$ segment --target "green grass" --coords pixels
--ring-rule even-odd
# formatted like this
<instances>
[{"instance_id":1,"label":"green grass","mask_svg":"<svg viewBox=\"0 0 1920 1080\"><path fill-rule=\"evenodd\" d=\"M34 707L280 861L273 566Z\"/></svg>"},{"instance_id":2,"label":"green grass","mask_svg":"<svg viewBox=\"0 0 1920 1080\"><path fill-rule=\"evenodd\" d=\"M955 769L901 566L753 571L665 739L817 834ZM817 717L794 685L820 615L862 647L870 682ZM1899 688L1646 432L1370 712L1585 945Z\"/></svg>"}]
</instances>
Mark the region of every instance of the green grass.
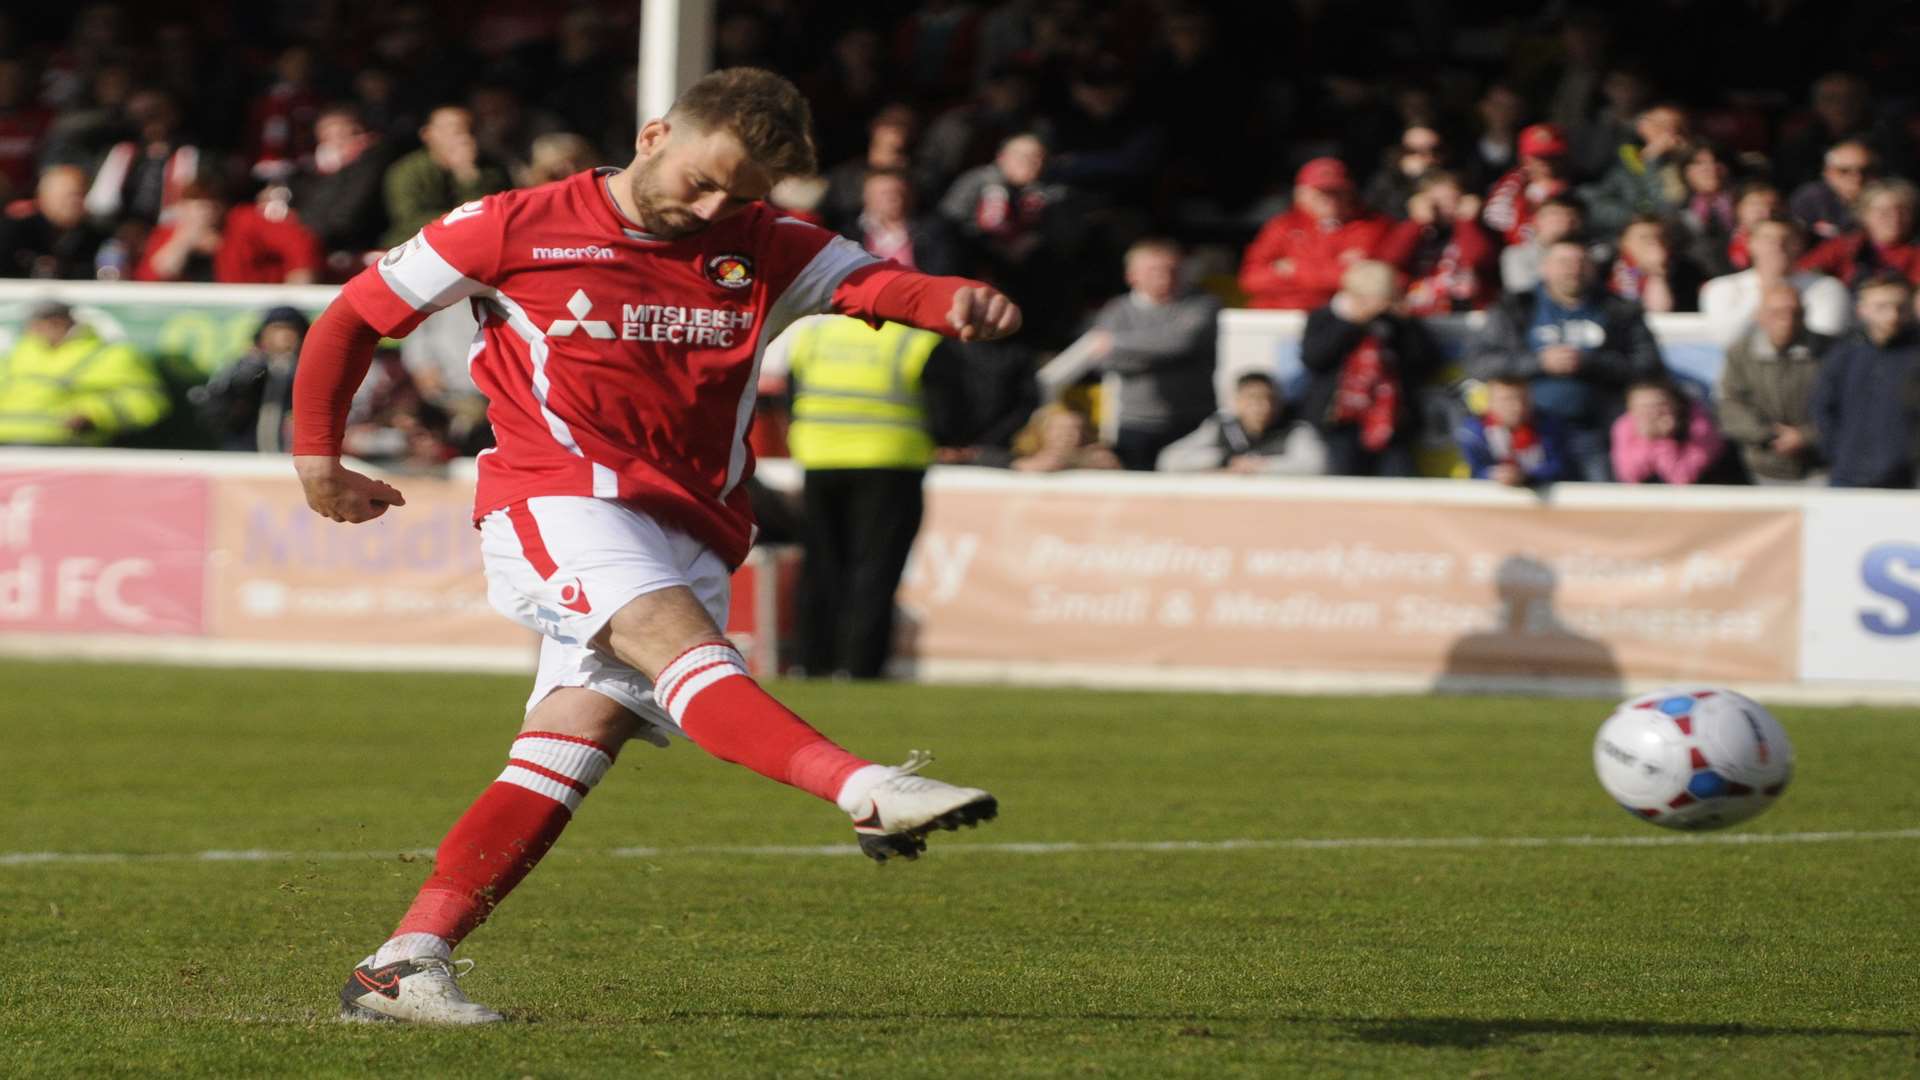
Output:
<instances>
[{"instance_id":1,"label":"green grass","mask_svg":"<svg viewBox=\"0 0 1920 1080\"><path fill-rule=\"evenodd\" d=\"M0 864L0 1075L837 1076L1920 1076L1920 840L1892 839L1757 845L1087 851L1041 855L961 848L990 842L1364 837L1658 835L1605 800L1587 760L1603 704L1509 699L1314 699L785 684L777 692L851 746L888 759L925 745L941 753L934 774L994 788L1004 816L981 832L939 836L920 864L877 867L857 858L675 852L691 845L821 845L851 840L837 812L679 746L630 748L545 865L462 950L479 963L468 989L523 1022L472 1032L336 1024L333 997L346 973L387 931L427 868L417 857L499 768L526 688L524 679L0 664L0 851L172 853L231 848L365 854L279 861ZM1883 831L1920 826L1920 710L1780 708L1801 757L1794 789L1744 832ZM650 858L609 855L627 845L668 849Z\"/></svg>"}]
</instances>

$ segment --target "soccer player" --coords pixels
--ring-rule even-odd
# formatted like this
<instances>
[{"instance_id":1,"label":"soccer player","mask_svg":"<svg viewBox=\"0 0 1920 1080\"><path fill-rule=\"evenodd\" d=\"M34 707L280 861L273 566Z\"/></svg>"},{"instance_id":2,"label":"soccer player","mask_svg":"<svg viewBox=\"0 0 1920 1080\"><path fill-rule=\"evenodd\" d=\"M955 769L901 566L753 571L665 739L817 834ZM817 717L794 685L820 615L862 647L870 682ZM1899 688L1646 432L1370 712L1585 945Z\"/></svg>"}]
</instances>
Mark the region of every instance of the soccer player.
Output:
<instances>
[{"instance_id":1,"label":"soccer player","mask_svg":"<svg viewBox=\"0 0 1920 1080\"><path fill-rule=\"evenodd\" d=\"M294 462L311 508L336 522L364 523L406 502L395 487L344 468L339 459L345 415L379 338L406 335L434 310L467 299L481 321L469 364L488 400L498 447L480 457L475 514L492 605L543 636L535 685L505 770L454 825L438 849L433 871L390 939L353 971L341 995L345 1018L477 1024L502 1019L457 986L450 952L539 861L631 736L665 745L667 732L680 733L711 754L834 803L851 816L861 849L876 860L917 857L929 832L993 818L998 804L988 792L914 775L929 760L916 752L902 767L877 766L842 749L764 692L723 634L731 572L749 552L755 530L744 484L753 464L745 441L763 348L796 318L823 311L908 324L967 340L999 339L1018 330L1022 315L1006 296L976 280L922 275L874 258L852 242L774 211L762 201L781 177L814 172L808 105L791 83L764 70L730 69L707 74L639 132L631 164L469 202L448 212L349 282L310 330L296 375Z\"/></svg>"}]
</instances>

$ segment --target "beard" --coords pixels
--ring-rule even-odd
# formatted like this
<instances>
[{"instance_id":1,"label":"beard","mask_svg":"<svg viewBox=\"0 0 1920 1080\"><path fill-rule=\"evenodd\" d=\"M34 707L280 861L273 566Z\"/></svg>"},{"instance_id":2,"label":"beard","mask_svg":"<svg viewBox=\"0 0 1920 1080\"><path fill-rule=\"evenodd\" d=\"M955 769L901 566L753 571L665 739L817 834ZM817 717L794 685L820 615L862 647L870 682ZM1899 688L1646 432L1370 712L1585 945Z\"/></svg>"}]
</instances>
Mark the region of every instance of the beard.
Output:
<instances>
[{"instance_id":1,"label":"beard","mask_svg":"<svg viewBox=\"0 0 1920 1080\"><path fill-rule=\"evenodd\" d=\"M675 240L690 236L703 230L708 223L687 210L669 205L659 191L658 174L659 157L655 157L642 162L633 172L631 192L636 208L637 222L645 232L662 239Z\"/></svg>"}]
</instances>

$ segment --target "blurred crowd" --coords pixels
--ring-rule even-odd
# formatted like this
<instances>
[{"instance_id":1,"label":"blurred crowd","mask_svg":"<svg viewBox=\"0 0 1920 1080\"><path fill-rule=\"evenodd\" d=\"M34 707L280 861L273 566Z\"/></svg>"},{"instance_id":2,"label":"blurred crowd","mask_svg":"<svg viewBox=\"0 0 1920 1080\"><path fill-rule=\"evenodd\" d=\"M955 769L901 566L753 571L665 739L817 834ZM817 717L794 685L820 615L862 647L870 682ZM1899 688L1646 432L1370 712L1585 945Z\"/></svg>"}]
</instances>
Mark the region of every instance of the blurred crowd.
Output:
<instances>
[{"instance_id":1,"label":"blurred crowd","mask_svg":"<svg viewBox=\"0 0 1920 1080\"><path fill-rule=\"evenodd\" d=\"M795 78L813 103L823 174L781 184L774 201L906 265L991 279L1024 304L1029 326L1017 343L962 347L968 375L944 382L940 459L1041 471L1094 468L1412 476L1422 447L1452 444L1463 473L1515 486L1570 480L1914 486L1920 455L1920 335L1915 329L1920 101L1911 56L1920 13L1902 5L1652 0L1595 6L1407 0L1377 4L925 0L880 8L793 0L722 0L715 25L715 66L765 65ZM486 193L629 160L635 129L636 5L321 1L306 5L92 5L0 15L0 277L289 284L342 281L444 210ZM487 445L474 403L433 369L384 354L357 407L356 454L427 466ZM154 404L25 404L76 369L98 373L103 343L55 302L37 310L0 382L0 414L50 408L53 421L0 441L110 441L153 421ZM304 318L290 307L264 313L254 347L184 399L209 445L277 451ZM1306 312L1299 380L1244 374L1223 394L1214 371L1217 315L1233 305ZM1703 388L1669 372L1645 314L1698 311L1727 353L1721 384ZM1428 317L1481 312L1463 355L1439 347ZM1425 404L1437 379L1452 403L1443 418ZM777 452L781 416L768 413L762 448ZM1056 359L1072 360L1067 380L1035 380Z\"/></svg>"}]
</instances>

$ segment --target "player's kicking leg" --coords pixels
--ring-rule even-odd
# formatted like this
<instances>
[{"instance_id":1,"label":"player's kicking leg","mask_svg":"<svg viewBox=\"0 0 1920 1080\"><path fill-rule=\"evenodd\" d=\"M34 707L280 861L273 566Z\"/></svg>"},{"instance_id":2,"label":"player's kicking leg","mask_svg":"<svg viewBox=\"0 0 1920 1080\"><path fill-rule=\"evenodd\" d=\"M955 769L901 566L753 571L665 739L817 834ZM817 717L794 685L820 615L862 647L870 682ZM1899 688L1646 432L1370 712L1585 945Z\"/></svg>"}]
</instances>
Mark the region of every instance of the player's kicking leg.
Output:
<instances>
[{"instance_id":1,"label":"player's kicking leg","mask_svg":"<svg viewBox=\"0 0 1920 1080\"><path fill-rule=\"evenodd\" d=\"M722 635L715 621L690 588L674 587L639 596L618 610L598 641L604 649L651 678L655 702L690 739L711 754L832 802L850 815L863 852L882 862L891 857L917 858L932 830L974 826L997 815L997 800L982 789L958 786L916 775L932 758L917 752L901 767L878 766L847 752L768 695L748 673L743 657Z\"/></svg>"}]
</instances>

